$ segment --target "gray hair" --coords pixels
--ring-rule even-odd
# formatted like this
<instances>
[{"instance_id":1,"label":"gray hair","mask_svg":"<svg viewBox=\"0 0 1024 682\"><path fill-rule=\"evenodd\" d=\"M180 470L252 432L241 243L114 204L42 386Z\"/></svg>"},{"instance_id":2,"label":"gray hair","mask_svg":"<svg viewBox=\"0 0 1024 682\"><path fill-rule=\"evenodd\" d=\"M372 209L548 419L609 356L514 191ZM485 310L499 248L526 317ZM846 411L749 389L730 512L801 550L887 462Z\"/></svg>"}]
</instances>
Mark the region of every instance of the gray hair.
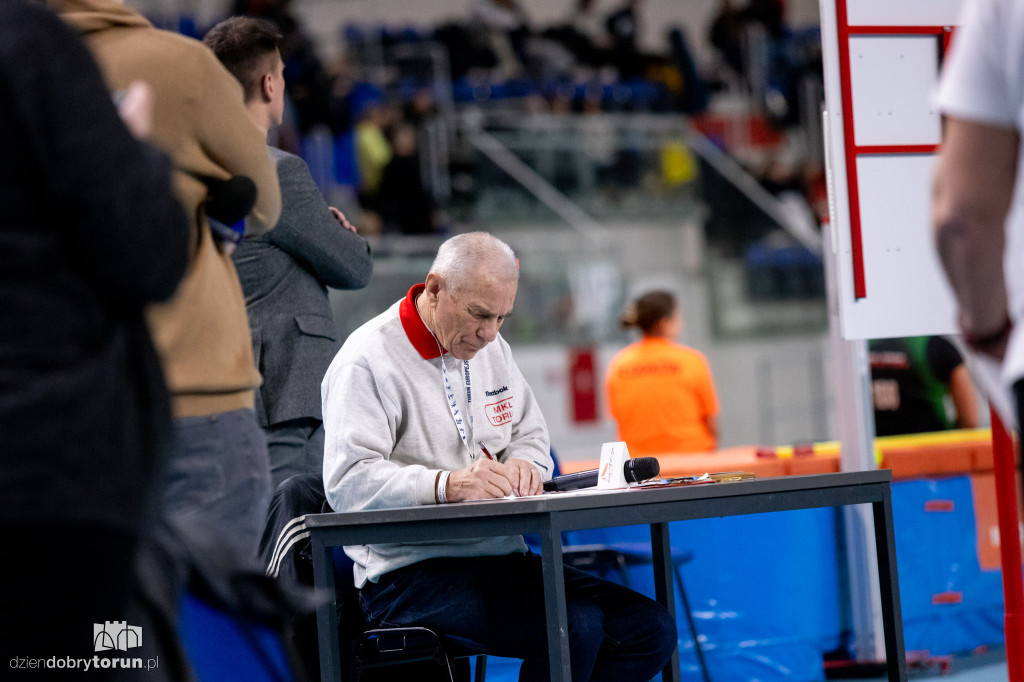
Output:
<instances>
[{"instance_id":1,"label":"gray hair","mask_svg":"<svg viewBox=\"0 0 1024 682\"><path fill-rule=\"evenodd\" d=\"M442 243L429 272L439 275L444 279L446 284L453 292L462 289L475 278L486 274L503 281L517 281L519 272L518 265L514 252L506 243L486 232L476 231L455 236Z\"/></svg>"}]
</instances>

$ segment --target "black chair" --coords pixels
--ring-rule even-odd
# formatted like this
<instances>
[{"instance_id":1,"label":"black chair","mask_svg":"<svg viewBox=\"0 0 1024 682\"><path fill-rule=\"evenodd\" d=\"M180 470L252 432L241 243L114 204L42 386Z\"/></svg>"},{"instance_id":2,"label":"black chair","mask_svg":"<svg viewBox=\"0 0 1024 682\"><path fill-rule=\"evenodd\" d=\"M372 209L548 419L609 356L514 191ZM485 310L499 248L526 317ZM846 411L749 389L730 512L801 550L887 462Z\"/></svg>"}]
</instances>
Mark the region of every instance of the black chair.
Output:
<instances>
[{"instance_id":1,"label":"black chair","mask_svg":"<svg viewBox=\"0 0 1024 682\"><path fill-rule=\"evenodd\" d=\"M353 583L352 561L338 548L334 548L335 580L338 607L339 635L343 669L348 668L350 681L415 680L426 682L469 682L469 657L476 656L476 681L483 682L486 674L486 656L473 648L472 643L422 627L370 629L358 603L358 592ZM313 572L309 534L304 522L305 515L333 511L326 501L320 474L300 474L283 481L275 492L260 545L260 558L269 576L290 583L313 586ZM307 673L313 679L319 679L319 661L315 615L294 624L296 635L294 645L303 659ZM392 677L380 668L400 666Z\"/></svg>"},{"instance_id":2,"label":"black chair","mask_svg":"<svg viewBox=\"0 0 1024 682\"><path fill-rule=\"evenodd\" d=\"M381 628L369 629L357 600L358 596L352 577L352 561L337 547L334 558L339 607L346 616L347 624L344 630L347 634L341 642L350 641L349 679L356 682L368 676L369 672L385 667L403 665L395 677L373 676L372 682L394 679L398 682L414 679L421 682L470 682L468 658L476 657L475 681L484 682L486 675L486 655L479 653L472 642L448 635L442 635L426 627Z\"/></svg>"}]
</instances>

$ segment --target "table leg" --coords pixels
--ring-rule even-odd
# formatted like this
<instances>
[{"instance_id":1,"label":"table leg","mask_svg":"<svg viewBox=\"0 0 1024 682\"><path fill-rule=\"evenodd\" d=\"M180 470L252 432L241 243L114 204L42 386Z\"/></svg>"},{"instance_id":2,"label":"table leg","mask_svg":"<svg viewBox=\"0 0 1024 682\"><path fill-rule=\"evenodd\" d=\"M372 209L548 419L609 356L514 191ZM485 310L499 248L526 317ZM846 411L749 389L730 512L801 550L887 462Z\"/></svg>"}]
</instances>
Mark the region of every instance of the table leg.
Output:
<instances>
[{"instance_id":1,"label":"table leg","mask_svg":"<svg viewBox=\"0 0 1024 682\"><path fill-rule=\"evenodd\" d=\"M545 606L548 640L548 650L550 677L551 682L571 682L571 672L563 562L560 531L548 516L540 532L542 557Z\"/></svg>"},{"instance_id":2,"label":"table leg","mask_svg":"<svg viewBox=\"0 0 1024 682\"><path fill-rule=\"evenodd\" d=\"M315 532L311 536L312 559L314 571L314 586L328 595L327 602L317 608L317 632L322 682L336 682L342 679L339 640L339 627L337 611L337 602L334 575L333 555L323 543Z\"/></svg>"},{"instance_id":3,"label":"table leg","mask_svg":"<svg viewBox=\"0 0 1024 682\"><path fill-rule=\"evenodd\" d=\"M672 617L672 621L676 623L676 616L674 586L672 578L673 570L669 532L669 525L666 521L650 524L655 593L657 601L666 607ZM666 682L680 682L681 678L678 645L673 651L672 655L662 672L662 680Z\"/></svg>"},{"instance_id":4,"label":"table leg","mask_svg":"<svg viewBox=\"0 0 1024 682\"><path fill-rule=\"evenodd\" d=\"M888 679L892 682L904 682L907 678L896 556L890 486L885 485L883 501L872 503L876 552L881 600L883 628L888 674Z\"/></svg>"}]
</instances>

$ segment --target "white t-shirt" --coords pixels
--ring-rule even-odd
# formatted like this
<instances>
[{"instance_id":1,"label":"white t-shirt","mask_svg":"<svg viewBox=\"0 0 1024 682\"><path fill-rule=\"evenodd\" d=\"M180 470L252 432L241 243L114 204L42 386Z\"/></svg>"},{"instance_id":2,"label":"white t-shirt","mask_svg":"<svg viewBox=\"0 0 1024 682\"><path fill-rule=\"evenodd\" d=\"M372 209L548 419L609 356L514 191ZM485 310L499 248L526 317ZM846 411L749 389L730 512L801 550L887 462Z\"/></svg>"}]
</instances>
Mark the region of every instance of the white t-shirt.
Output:
<instances>
[{"instance_id":1,"label":"white t-shirt","mask_svg":"<svg viewBox=\"0 0 1024 682\"><path fill-rule=\"evenodd\" d=\"M970 121L1022 131L1024 127L1024 3L1019 0L965 0L960 25L954 37L951 52L945 62L937 99L943 114ZM1010 313L1015 325L1002 370L1003 388L1008 388L1024 375L1024 234L1024 155L1017 153L1017 181L1006 227L1007 237L1005 268Z\"/></svg>"}]
</instances>

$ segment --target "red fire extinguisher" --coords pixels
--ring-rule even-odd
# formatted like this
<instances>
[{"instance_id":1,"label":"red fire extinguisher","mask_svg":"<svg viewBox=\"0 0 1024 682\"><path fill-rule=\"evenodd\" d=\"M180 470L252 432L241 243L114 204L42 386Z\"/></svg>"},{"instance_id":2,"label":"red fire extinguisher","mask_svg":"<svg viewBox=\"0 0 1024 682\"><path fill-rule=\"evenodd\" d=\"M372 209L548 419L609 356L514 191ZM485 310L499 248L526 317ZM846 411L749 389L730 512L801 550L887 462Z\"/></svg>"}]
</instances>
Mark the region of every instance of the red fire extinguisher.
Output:
<instances>
[{"instance_id":1,"label":"red fire extinguisher","mask_svg":"<svg viewBox=\"0 0 1024 682\"><path fill-rule=\"evenodd\" d=\"M593 347L570 347L569 352L569 377L570 401L572 412L572 422L577 423L595 422L598 418L597 403L597 386L598 382L595 367Z\"/></svg>"}]
</instances>

